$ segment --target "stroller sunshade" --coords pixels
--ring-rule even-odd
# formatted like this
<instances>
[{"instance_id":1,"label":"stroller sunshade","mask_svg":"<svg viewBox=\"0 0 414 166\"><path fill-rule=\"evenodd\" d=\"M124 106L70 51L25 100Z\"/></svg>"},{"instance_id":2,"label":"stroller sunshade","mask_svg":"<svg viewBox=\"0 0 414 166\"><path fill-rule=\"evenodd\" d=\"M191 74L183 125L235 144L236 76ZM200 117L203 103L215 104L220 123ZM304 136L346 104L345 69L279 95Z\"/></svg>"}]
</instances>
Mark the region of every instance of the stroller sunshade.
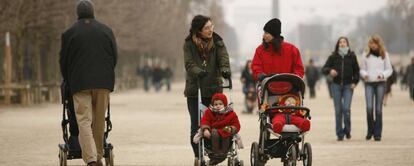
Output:
<instances>
[{"instance_id":1,"label":"stroller sunshade","mask_svg":"<svg viewBox=\"0 0 414 166\"><path fill-rule=\"evenodd\" d=\"M279 81L277 82L273 82L269 83L267 88L268 88L269 91L273 94L278 95L285 94L291 91L292 87L292 84L289 82L283 81Z\"/></svg>"}]
</instances>

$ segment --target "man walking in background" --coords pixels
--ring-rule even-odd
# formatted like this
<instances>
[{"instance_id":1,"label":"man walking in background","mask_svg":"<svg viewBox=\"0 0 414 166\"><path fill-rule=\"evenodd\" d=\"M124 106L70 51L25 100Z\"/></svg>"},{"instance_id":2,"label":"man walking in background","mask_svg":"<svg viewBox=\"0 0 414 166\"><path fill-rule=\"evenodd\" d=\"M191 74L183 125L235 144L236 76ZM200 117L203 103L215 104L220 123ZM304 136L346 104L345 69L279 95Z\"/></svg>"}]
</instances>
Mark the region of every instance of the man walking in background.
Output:
<instances>
[{"instance_id":1,"label":"man walking in background","mask_svg":"<svg viewBox=\"0 0 414 166\"><path fill-rule=\"evenodd\" d=\"M407 80L407 84L409 88L410 99L414 102L414 57L412 57L411 60L411 64L407 66L406 76Z\"/></svg>"},{"instance_id":2,"label":"man walking in background","mask_svg":"<svg viewBox=\"0 0 414 166\"><path fill-rule=\"evenodd\" d=\"M89 166L102 165L101 159L103 158L103 145L105 121L105 114L109 101L109 93L114 90L115 76L114 70L117 60L117 48L115 38L111 29L105 25L95 20L93 3L89 0L80 0L77 4L77 10L78 20L67 30L62 34L62 45L60 55L60 66L63 79L68 82L73 96L76 117L79 128L79 140L81 147L83 160Z\"/></svg>"},{"instance_id":3,"label":"man walking in background","mask_svg":"<svg viewBox=\"0 0 414 166\"><path fill-rule=\"evenodd\" d=\"M310 65L306 66L305 72L305 76L308 88L309 88L310 92L310 98L314 98L316 97L316 93L315 88L316 84L319 79L319 70L314 64L313 58L309 60L309 64Z\"/></svg>"}]
</instances>

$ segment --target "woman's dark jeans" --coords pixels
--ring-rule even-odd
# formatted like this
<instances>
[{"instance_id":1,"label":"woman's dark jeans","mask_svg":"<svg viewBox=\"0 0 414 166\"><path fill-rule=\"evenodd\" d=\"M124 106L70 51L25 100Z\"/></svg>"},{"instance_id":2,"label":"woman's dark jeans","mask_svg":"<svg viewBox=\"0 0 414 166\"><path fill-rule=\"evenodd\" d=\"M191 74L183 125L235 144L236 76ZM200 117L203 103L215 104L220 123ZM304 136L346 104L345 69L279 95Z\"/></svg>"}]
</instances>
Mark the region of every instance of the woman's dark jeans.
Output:
<instances>
[{"instance_id":1,"label":"woman's dark jeans","mask_svg":"<svg viewBox=\"0 0 414 166\"><path fill-rule=\"evenodd\" d=\"M353 89L351 88L351 84L345 85L340 85L335 83L331 83L331 89L333 97L334 104L335 110L336 132L337 138L341 139L346 135L350 135L351 129L351 123L350 108L352 100L353 93Z\"/></svg>"},{"instance_id":2,"label":"woman's dark jeans","mask_svg":"<svg viewBox=\"0 0 414 166\"><path fill-rule=\"evenodd\" d=\"M365 93L367 116L367 126L368 124L367 138L372 136L373 134L375 139L379 139L381 138L382 130L382 113L383 99L385 91L385 86L386 86L385 82L377 82L373 83L365 83ZM375 120L374 117L374 111L375 113Z\"/></svg>"}]
</instances>

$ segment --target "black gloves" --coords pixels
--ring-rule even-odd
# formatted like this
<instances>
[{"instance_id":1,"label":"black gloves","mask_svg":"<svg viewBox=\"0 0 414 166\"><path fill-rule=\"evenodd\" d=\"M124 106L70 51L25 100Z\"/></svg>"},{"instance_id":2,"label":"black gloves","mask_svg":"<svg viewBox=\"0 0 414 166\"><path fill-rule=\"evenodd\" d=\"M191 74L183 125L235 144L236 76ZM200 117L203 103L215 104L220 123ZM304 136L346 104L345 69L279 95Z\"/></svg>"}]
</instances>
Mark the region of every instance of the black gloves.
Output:
<instances>
[{"instance_id":1,"label":"black gloves","mask_svg":"<svg viewBox=\"0 0 414 166\"><path fill-rule=\"evenodd\" d=\"M200 71L197 75L198 78L203 78L208 75L208 72L204 70ZM222 71L221 74L222 72L222 77L228 79L231 77L231 73L228 71Z\"/></svg>"},{"instance_id":2,"label":"black gloves","mask_svg":"<svg viewBox=\"0 0 414 166\"><path fill-rule=\"evenodd\" d=\"M228 79L232 76L231 75L230 71L228 71L224 70L226 71L222 71L222 77Z\"/></svg>"},{"instance_id":3,"label":"black gloves","mask_svg":"<svg viewBox=\"0 0 414 166\"><path fill-rule=\"evenodd\" d=\"M200 71L197 75L198 79L199 77L200 79L205 77L206 75L207 77L208 72L204 70Z\"/></svg>"},{"instance_id":4,"label":"black gloves","mask_svg":"<svg viewBox=\"0 0 414 166\"><path fill-rule=\"evenodd\" d=\"M266 78L266 75L262 73L258 75L258 77L259 81L263 81L264 78Z\"/></svg>"}]
</instances>

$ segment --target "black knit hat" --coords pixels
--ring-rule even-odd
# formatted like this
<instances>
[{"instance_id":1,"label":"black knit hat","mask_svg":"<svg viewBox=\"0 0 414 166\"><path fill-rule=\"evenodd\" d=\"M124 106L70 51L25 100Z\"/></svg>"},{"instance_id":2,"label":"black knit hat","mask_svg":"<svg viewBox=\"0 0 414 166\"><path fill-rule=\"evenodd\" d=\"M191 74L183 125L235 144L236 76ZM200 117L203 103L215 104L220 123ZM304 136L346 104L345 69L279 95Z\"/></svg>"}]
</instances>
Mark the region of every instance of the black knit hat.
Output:
<instances>
[{"instance_id":1,"label":"black knit hat","mask_svg":"<svg viewBox=\"0 0 414 166\"><path fill-rule=\"evenodd\" d=\"M190 31L191 34L194 34L201 31L204 26L207 22L211 20L211 18L206 16L200 15L195 16L193 19L192 19Z\"/></svg>"},{"instance_id":2,"label":"black knit hat","mask_svg":"<svg viewBox=\"0 0 414 166\"><path fill-rule=\"evenodd\" d=\"M95 18L94 15L94 5L92 1L88 0L79 0L77 4L77 11L78 19L87 18Z\"/></svg>"},{"instance_id":3,"label":"black knit hat","mask_svg":"<svg viewBox=\"0 0 414 166\"><path fill-rule=\"evenodd\" d=\"M275 18L272 19L266 23L263 29L264 31L269 33L274 37L279 37L281 33L281 23L279 19Z\"/></svg>"}]
</instances>

